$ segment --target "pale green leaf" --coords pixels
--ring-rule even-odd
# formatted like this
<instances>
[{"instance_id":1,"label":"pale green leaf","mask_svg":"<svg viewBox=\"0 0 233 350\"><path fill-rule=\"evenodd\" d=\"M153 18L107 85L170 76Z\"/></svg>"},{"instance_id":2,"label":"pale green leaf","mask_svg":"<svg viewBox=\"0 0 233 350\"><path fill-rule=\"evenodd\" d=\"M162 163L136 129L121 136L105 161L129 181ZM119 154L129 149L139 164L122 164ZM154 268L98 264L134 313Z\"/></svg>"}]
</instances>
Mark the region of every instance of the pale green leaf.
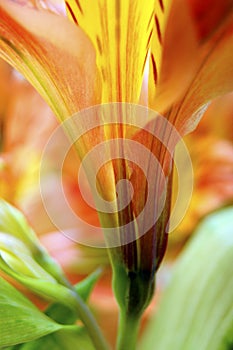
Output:
<instances>
[{"instance_id":1,"label":"pale green leaf","mask_svg":"<svg viewBox=\"0 0 233 350\"><path fill-rule=\"evenodd\" d=\"M6 350L43 350L41 349L50 350L94 350L94 348L89 337L84 329L80 327L76 329L71 331L69 330L62 330L48 335L41 338L21 345L22 346L17 346Z\"/></svg>"},{"instance_id":2,"label":"pale green leaf","mask_svg":"<svg viewBox=\"0 0 233 350\"><path fill-rule=\"evenodd\" d=\"M228 350L233 348L233 238L232 224L233 220L233 208L227 208L217 213L212 214L199 226L195 235L179 259L174 269L172 279L163 297L158 311L153 317L148 327L145 332L141 343L138 349L149 350L224 350Z\"/></svg>"},{"instance_id":3,"label":"pale green leaf","mask_svg":"<svg viewBox=\"0 0 233 350\"><path fill-rule=\"evenodd\" d=\"M63 328L63 326L58 324L38 310L35 306L13 287L10 284L0 277L0 348L33 340Z\"/></svg>"}]
</instances>

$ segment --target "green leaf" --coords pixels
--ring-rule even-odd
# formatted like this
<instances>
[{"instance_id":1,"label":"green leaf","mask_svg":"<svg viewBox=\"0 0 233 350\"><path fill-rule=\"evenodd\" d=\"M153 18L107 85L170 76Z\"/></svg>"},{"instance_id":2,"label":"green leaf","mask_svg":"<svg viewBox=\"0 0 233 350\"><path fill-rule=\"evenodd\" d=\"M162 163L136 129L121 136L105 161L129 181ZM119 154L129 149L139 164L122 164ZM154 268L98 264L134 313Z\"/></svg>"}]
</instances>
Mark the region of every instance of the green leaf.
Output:
<instances>
[{"instance_id":1,"label":"green leaf","mask_svg":"<svg viewBox=\"0 0 233 350\"><path fill-rule=\"evenodd\" d=\"M233 237L232 230L233 208L231 207L220 211L209 216L198 228L196 233L180 257L174 269L172 279L163 297L158 311L154 316L145 332L142 340L139 349L148 350L154 349L159 350L228 350L233 348L233 301L232 297L233 287L233 266L232 262L233 252Z\"/></svg>"},{"instance_id":2,"label":"green leaf","mask_svg":"<svg viewBox=\"0 0 233 350\"><path fill-rule=\"evenodd\" d=\"M96 283L100 277L100 276L102 273L102 269L100 268L96 270L87 277L80 282L75 285L74 287L76 291L84 301L87 301Z\"/></svg>"},{"instance_id":3,"label":"green leaf","mask_svg":"<svg viewBox=\"0 0 233 350\"><path fill-rule=\"evenodd\" d=\"M77 318L77 314L69 308L64 305L60 303L54 303L50 305L46 311L46 315L47 315L52 318L57 322L61 323L62 324L74 324ZM87 301L94 287L102 272L101 268L95 271L90 275L74 286L75 291L76 291L81 298L85 301Z\"/></svg>"},{"instance_id":4,"label":"green leaf","mask_svg":"<svg viewBox=\"0 0 233 350\"><path fill-rule=\"evenodd\" d=\"M68 330L62 330L48 335L41 338L21 345L7 350L40 350L44 349L53 350L95 350L91 342L91 341L86 332L83 328L77 328L78 329L72 331Z\"/></svg>"},{"instance_id":5,"label":"green leaf","mask_svg":"<svg viewBox=\"0 0 233 350\"><path fill-rule=\"evenodd\" d=\"M13 287L10 284L0 277L0 347L9 346L39 338L50 333L54 332L63 328L63 326L58 324L38 310L35 306Z\"/></svg>"}]
</instances>

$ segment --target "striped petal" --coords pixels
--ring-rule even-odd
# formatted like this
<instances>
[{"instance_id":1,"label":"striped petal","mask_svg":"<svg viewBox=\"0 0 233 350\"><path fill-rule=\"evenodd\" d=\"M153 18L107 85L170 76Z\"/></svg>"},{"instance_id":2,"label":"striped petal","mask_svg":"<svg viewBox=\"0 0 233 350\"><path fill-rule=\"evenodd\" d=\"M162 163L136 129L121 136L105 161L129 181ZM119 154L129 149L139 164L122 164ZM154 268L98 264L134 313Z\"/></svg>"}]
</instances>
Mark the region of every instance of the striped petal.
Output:
<instances>
[{"instance_id":1,"label":"striped petal","mask_svg":"<svg viewBox=\"0 0 233 350\"><path fill-rule=\"evenodd\" d=\"M73 25L65 17L56 15L49 10L40 10L7 0L0 0L0 55L24 75L40 93L47 102L52 108L56 115L62 120L81 109L93 104L96 72L94 49L90 41L80 28Z\"/></svg>"},{"instance_id":2,"label":"striped petal","mask_svg":"<svg viewBox=\"0 0 233 350\"><path fill-rule=\"evenodd\" d=\"M148 52L152 33L154 5L154 0L148 0L146 6L144 0L115 0L111 1L103 0L93 1L79 0L66 0L67 11L71 19L81 27L90 37L96 49L97 55L97 64L99 68L101 76L102 98L102 102L138 102L141 88L145 63Z\"/></svg>"}]
</instances>

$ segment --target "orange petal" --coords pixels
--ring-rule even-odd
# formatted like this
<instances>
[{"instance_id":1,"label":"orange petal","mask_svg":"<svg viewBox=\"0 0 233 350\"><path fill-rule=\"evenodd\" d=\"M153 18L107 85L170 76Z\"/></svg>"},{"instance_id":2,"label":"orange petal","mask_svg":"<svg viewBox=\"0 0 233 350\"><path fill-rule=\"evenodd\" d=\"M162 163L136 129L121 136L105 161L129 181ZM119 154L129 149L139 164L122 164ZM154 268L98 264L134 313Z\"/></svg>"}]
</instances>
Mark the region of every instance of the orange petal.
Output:
<instances>
[{"instance_id":1,"label":"orange petal","mask_svg":"<svg viewBox=\"0 0 233 350\"><path fill-rule=\"evenodd\" d=\"M93 104L95 79L96 75L95 56L94 48L82 30L73 25L64 17L51 13L51 11L39 10L17 4L8 0L0 0L0 15L1 19L0 28L0 55L24 75L40 93L61 120L83 108Z\"/></svg>"},{"instance_id":2,"label":"orange petal","mask_svg":"<svg viewBox=\"0 0 233 350\"><path fill-rule=\"evenodd\" d=\"M201 41L208 40L208 36L209 38L221 23L231 9L233 5L232 0L204 0L206 1L200 0L187 0L190 4L191 14L195 22L195 26L197 30L199 40Z\"/></svg>"},{"instance_id":3,"label":"orange petal","mask_svg":"<svg viewBox=\"0 0 233 350\"><path fill-rule=\"evenodd\" d=\"M193 130L196 126L204 112L206 104L217 96L227 93L233 89L233 61L232 57L233 47L233 10L219 29L215 34L203 47L197 59L199 66L195 76L183 98L173 107L169 118L172 123L175 124L181 134L183 135Z\"/></svg>"},{"instance_id":4,"label":"orange petal","mask_svg":"<svg viewBox=\"0 0 233 350\"><path fill-rule=\"evenodd\" d=\"M192 78L196 64L195 54L197 49L197 39L194 24L190 15L186 2L177 0L172 2L169 0L156 2L154 22L155 29L152 38L152 42L149 78L149 106L157 111L162 112L168 108L182 94Z\"/></svg>"}]
</instances>

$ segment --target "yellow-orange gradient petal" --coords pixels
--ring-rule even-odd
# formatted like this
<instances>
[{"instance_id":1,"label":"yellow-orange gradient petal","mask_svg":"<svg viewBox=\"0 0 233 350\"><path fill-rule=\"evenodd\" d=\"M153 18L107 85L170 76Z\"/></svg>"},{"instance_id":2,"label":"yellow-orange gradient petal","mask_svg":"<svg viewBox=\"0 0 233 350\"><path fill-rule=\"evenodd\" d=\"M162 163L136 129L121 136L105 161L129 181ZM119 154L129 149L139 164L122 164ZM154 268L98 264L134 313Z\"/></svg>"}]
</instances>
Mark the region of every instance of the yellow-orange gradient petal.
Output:
<instances>
[{"instance_id":1,"label":"yellow-orange gradient petal","mask_svg":"<svg viewBox=\"0 0 233 350\"><path fill-rule=\"evenodd\" d=\"M83 108L93 104L95 80L96 76L95 55L94 49L90 41L80 28L76 27L66 18L55 14L50 11L36 9L21 5L8 0L0 0L0 55L24 75L41 94L56 114L61 120Z\"/></svg>"},{"instance_id":2,"label":"yellow-orange gradient petal","mask_svg":"<svg viewBox=\"0 0 233 350\"><path fill-rule=\"evenodd\" d=\"M148 0L145 5L145 0L114 0L110 1L106 0L91 1L81 0L66 0L67 12L72 20L82 28L89 36L94 44L97 54L97 63L100 70L102 90L102 102L138 102L141 88L143 73L152 33L154 5L154 0Z\"/></svg>"}]
</instances>

